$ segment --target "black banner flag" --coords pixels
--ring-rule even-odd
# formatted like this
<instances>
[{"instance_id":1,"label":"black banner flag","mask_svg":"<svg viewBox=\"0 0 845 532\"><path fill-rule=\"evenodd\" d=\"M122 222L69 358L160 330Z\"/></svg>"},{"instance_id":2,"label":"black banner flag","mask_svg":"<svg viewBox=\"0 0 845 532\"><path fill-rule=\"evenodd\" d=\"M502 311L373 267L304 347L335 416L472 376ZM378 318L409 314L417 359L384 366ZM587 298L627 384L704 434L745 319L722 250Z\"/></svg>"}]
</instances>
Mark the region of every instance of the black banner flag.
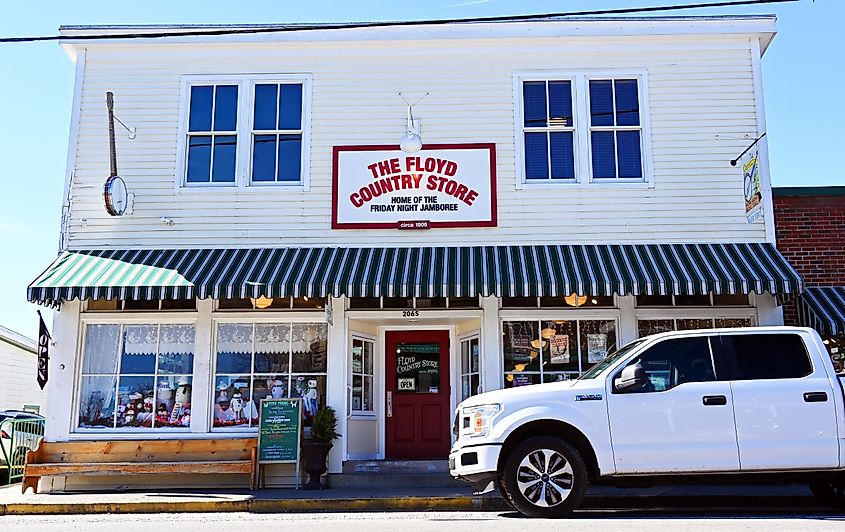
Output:
<instances>
[{"instance_id":1,"label":"black banner flag","mask_svg":"<svg viewBox=\"0 0 845 532\"><path fill-rule=\"evenodd\" d=\"M40 312L38 312L40 322L39 327L37 359L37 380L40 387L43 390L47 382L48 378L49 345L51 338L46 325Z\"/></svg>"}]
</instances>

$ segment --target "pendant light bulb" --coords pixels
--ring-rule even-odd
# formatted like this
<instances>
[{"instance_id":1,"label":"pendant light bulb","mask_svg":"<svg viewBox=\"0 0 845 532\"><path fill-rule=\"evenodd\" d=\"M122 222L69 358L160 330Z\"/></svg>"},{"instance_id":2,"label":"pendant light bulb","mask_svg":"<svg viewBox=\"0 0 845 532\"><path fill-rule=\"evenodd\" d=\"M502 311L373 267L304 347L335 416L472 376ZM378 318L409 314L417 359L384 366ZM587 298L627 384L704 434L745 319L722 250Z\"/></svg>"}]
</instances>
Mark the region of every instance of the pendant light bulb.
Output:
<instances>
[{"instance_id":1,"label":"pendant light bulb","mask_svg":"<svg viewBox=\"0 0 845 532\"><path fill-rule=\"evenodd\" d=\"M408 108L407 121L407 130L400 140L400 146L401 150L407 153L414 153L418 151L422 148L422 140L419 131L419 124L414 120L413 113L413 108L409 104Z\"/></svg>"}]
</instances>

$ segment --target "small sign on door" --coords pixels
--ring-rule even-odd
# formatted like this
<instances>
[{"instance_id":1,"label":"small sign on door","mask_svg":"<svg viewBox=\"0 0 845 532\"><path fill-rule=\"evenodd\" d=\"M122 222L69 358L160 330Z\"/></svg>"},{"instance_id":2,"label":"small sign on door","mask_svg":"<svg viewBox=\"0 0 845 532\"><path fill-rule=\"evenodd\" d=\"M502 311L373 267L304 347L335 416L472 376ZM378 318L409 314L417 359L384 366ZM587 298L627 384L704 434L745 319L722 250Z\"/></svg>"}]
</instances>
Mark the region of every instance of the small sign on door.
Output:
<instances>
[{"instance_id":1,"label":"small sign on door","mask_svg":"<svg viewBox=\"0 0 845 532\"><path fill-rule=\"evenodd\" d=\"M397 381L397 391L412 392L416 390L415 378L398 378Z\"/></svg>"}]
</instances>

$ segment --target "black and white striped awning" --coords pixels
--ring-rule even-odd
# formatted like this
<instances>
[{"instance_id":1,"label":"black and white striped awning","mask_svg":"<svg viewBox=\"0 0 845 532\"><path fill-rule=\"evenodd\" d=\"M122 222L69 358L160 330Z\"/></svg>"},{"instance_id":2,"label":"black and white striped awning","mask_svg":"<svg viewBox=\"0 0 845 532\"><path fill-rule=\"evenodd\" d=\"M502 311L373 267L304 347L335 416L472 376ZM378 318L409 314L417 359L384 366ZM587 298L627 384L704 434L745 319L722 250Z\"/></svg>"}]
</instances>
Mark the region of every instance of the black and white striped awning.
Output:
<instances>
[{"instance_id":1,"label":"black and white striped awning","mask_svg":"<svg viewBox=\"0 0 845 532\"><path fill-rule=\"evenodd\" d=\"M799 293L802 279L773 245L762 243L682 244L559 245L363 248L347 247L231 249L87 250L64 251L28 288L28 301L52 305L69 299L152 299L276 297L294 296L407 297L537 296L638 294L676 295L770 293L775 295Z\"/></svg>"},{"instance_id":2,"label":"black and white striped awning","mask_svg":"<svg viewBox=\"0 0 845 532\"><path fill-rule=\"evenodd\" d=\"M829 336L845 334L845 287L806 287L800 297L799 310L799 324L816 329L820 334Z\"/></svg>"}]
</instances>

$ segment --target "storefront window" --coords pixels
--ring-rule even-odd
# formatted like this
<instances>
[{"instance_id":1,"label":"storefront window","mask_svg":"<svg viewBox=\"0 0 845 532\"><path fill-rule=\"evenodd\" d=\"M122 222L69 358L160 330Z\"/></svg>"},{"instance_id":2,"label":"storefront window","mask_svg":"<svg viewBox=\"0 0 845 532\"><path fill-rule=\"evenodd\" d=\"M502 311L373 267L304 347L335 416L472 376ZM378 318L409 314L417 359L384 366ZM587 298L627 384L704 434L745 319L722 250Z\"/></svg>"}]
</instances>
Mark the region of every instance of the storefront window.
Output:
<instances>
[{"instance_id":1,"label":"storefront window","mask_svg":"<svg viewBox=\"0 0 845 532\"><path fill-rule=\"evenodd\" d=\"M352 345L352 398L351 409L353 413L373 413L374 408L373 403L374 366L373 362L374 352L374 342L368 339L358 338L353 338Z\"/></svg>"},{"instance_id":2,"label":"storefront window","mask_svg":"<svg viewBox=\"0 0 845 532\"><path fill-rule=\"evenodd\" d=\"M217 327L213 427L257 427L261 399L299 397L303 399L304 424L309 427L317 409L325 404L327 337L327 326L322 323L240 323L236 324L221 324Z\"/></svg>"},{"instance_id":3,"label":"storefront window","mask_svg":"<svg viewBox=\"0 0 845 532\"><path fill-rule=\"evenodd\" d=\"M193 325L147 325L91 324L86 326L79 410L79 428L111 428L134 429L167 428L189 428L191 420L191 397L195 333Z\"/></svg>"},{"instance_id":4,"label":"storefront window","mask_svg":"<svg viewBox=\"0 0 845 532\"><path fill-rule=\"evenodd\" d=\"M460 341L461 349L461 401L480 392L480 345L478 336L468 337Z\"/></svg>"},{"instance_id":5,"label":"storefront window","mask_svg":"<svg viewBox=\"0 0 845 532\"><path fill-rule=\"evenodd\" d=\"M681 318L679 319L664 319L638 320L638 331L639 337L642 337L663 332L679 330L692 330L710 328L726 328L749 327L754 324L751 318Z\"/></svg>"},{"instance_id":6,"label":"storefront window","mask_svg":"<svg viewBox=\"0 0 845 532\"><path fill-rule=\"evenodd\" d=\"M549 321L507 321L503 323L504 341L505 388L539 383L558 381L576 377L601 360L616 347L616 323L611 320L553 320Z\"/></svg>"}]
</instances>

